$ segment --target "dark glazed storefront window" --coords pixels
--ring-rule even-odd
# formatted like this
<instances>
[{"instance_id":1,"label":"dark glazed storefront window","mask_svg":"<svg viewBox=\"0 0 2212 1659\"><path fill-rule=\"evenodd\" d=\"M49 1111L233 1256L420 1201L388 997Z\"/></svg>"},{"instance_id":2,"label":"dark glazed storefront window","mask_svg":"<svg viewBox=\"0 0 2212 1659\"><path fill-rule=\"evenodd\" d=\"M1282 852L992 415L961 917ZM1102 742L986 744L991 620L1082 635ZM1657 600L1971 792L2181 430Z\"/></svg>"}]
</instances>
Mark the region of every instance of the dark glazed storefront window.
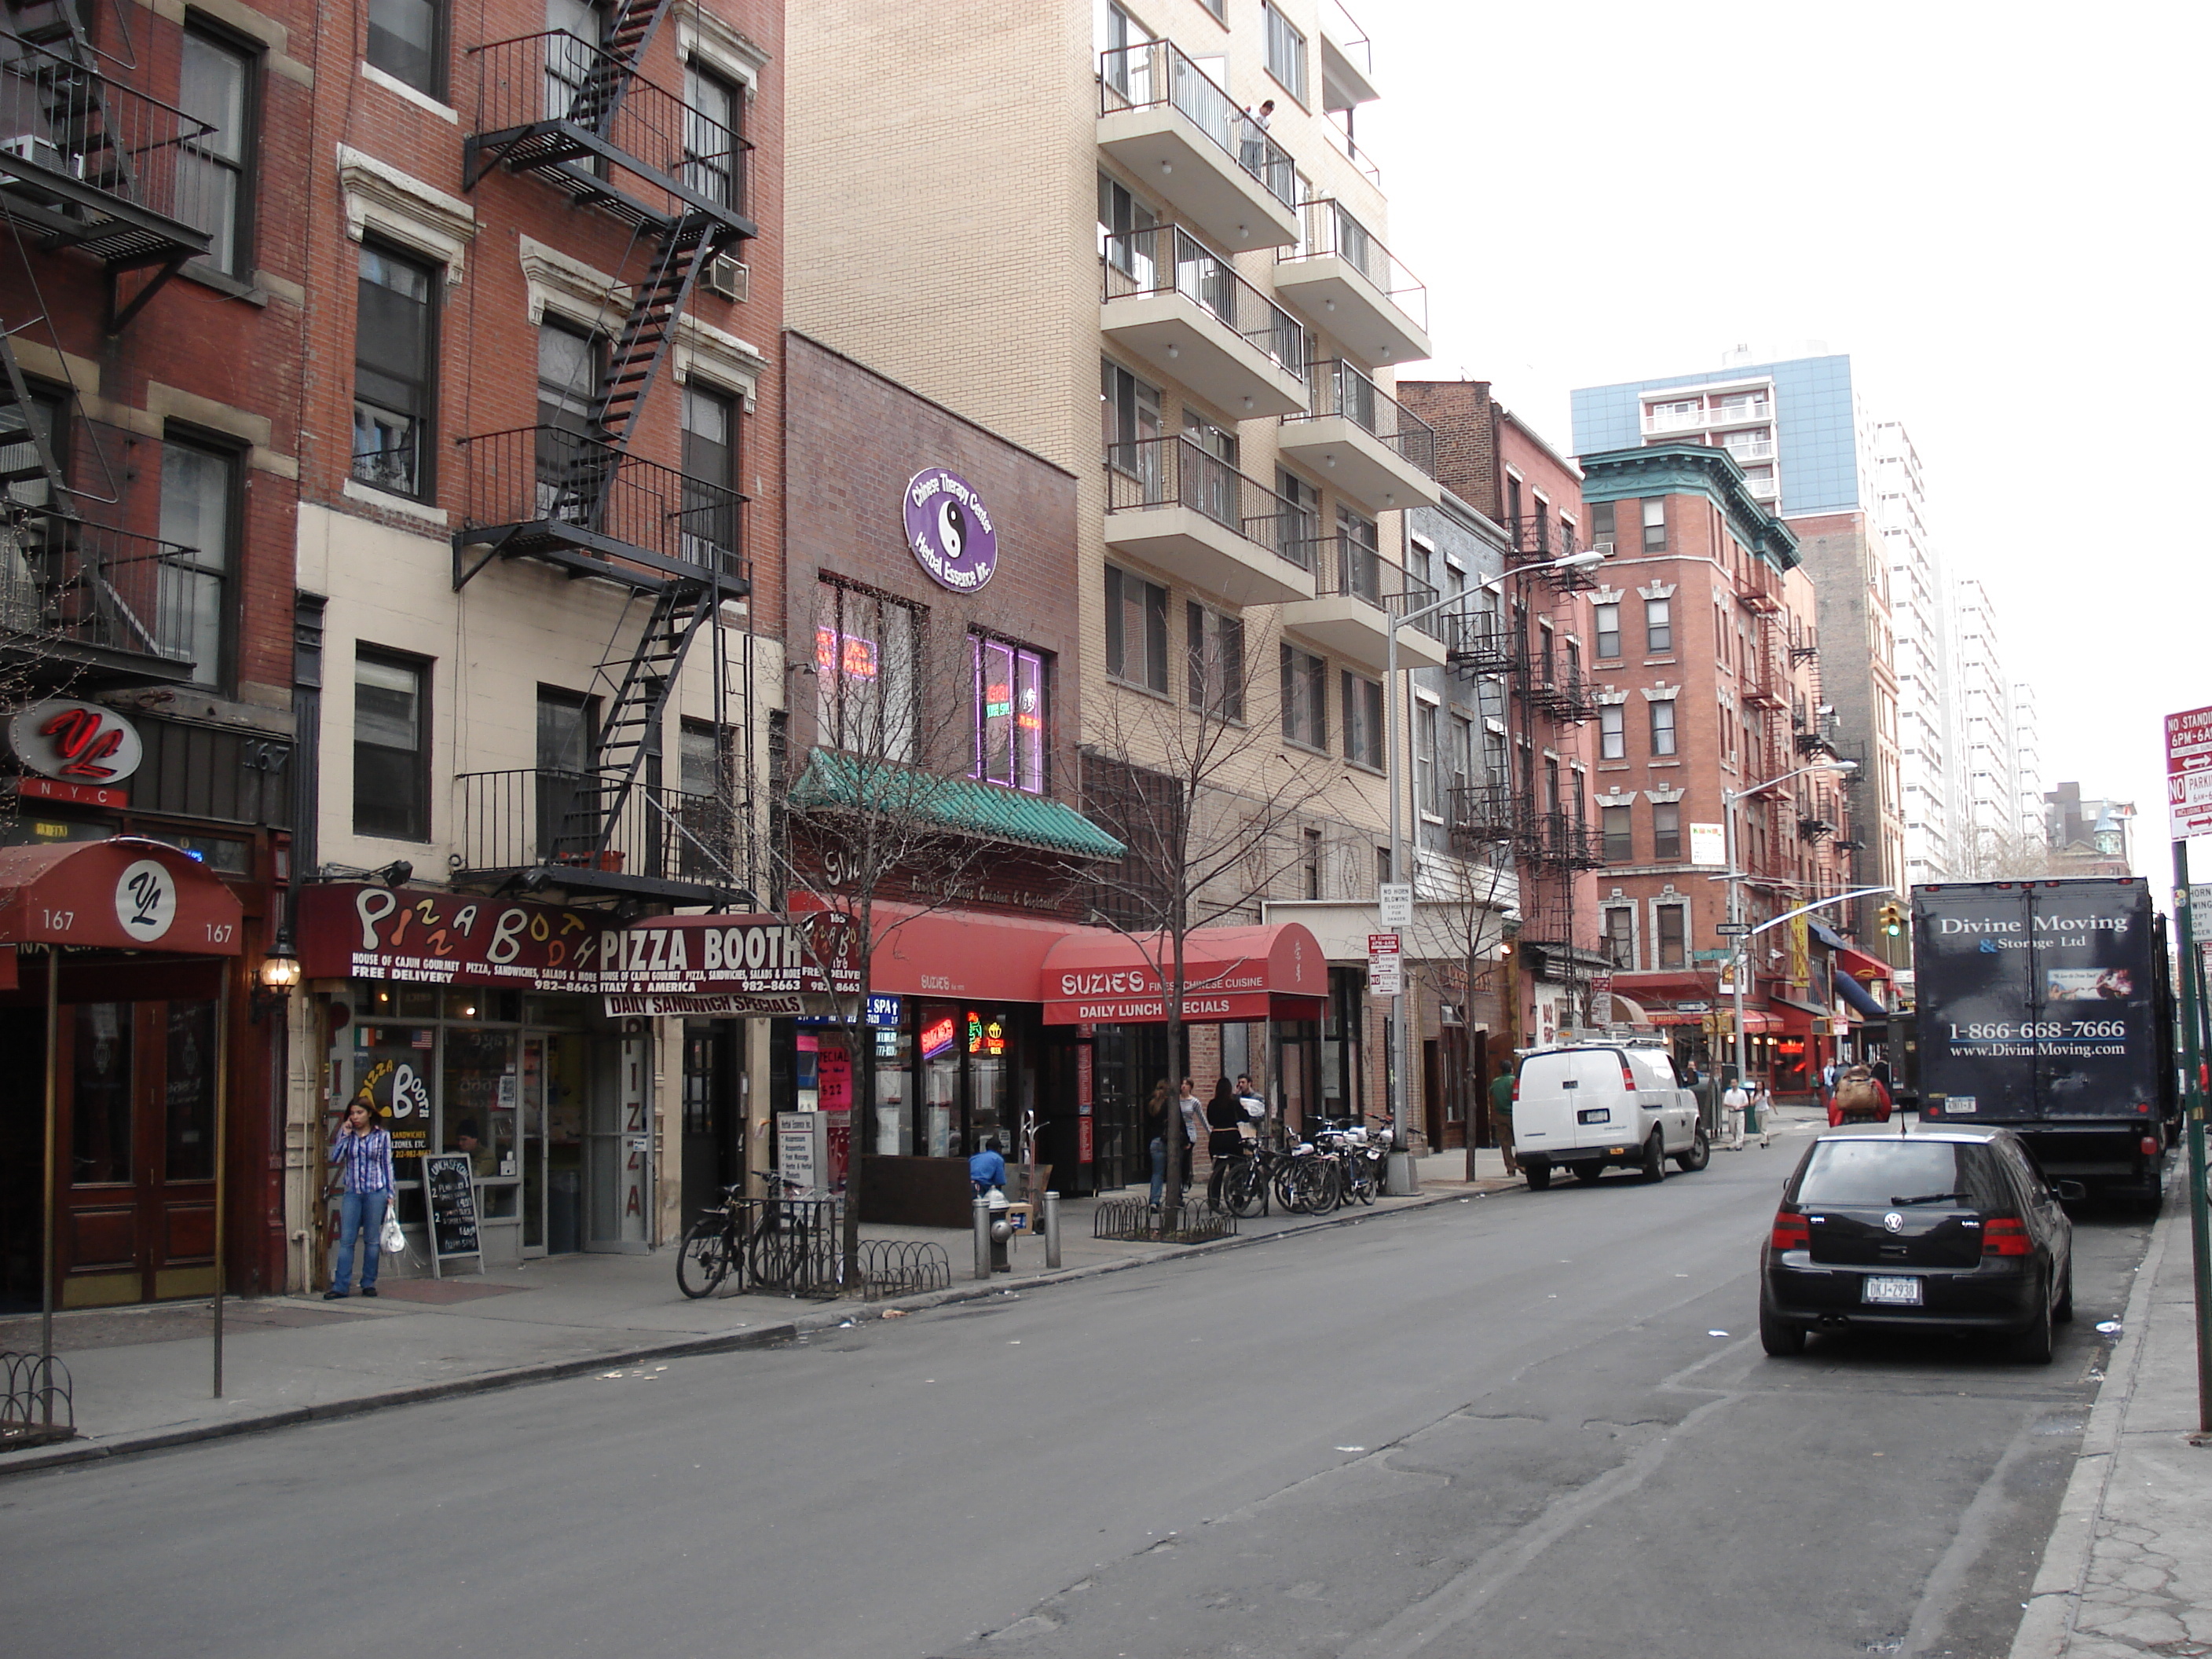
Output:
<instances>
[{"instance_id":1,"label":"dark glazed storefront window","mask_svg":"<svg viewBox=\"0 0 2212 1659\"><path fill-rule=\"evenodd\" d=\"M111 1002L79 1005L75 1011L75 1039L71 1183L82 1185L128 1182L132 1176L131 1138L132 1004Z\"/></svg>"},{"instance_id":2,"label":"dark glazed storefront window","mask_svg":"<svg viewBox=\"0 0 2212 1659\"><path fill-rule=\"evenodd\" d=\"M169 1003L167 1015L166 1093L166 1178L171 1181L213 1179L215 1170L216 1010L212 1001Z\"/></svg>"}]
</instances>

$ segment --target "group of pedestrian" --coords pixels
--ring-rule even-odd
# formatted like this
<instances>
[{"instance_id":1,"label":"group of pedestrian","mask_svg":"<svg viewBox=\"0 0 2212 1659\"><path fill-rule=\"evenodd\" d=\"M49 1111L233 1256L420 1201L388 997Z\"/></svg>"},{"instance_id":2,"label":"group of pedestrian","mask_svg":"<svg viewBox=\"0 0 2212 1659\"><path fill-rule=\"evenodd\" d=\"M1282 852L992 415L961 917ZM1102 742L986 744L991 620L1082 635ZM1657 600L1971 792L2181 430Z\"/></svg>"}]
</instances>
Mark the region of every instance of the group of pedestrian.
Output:
<instances>
[{"instance_id":1,"label":"group of pedestrian","mask_svg":"<svg viewBox=\"0 0 2212 1659\"><path fill-rule=\"evenodd\" d=\"M1212 1165L1208 1200L1218 1206L1229 1162L1256 1139L1256 1125L1266 1115L1265 1102L1254 1090L1249 1075L1240 1073L1233 1084L1227 1077L1219 1078L1210 1098L1201 1101L1191 1077L1183 1077L1176 1091L1164 1079L1157 1083L1145 1109L1143 1127L1151 1160L1150 1202L1156 1206L1161 1203L1165 1189L1170 1128L1179 1119L1187 1173L1194 1167L1195 1151L1202 1132Z\"/></svg>"}]
</instances>

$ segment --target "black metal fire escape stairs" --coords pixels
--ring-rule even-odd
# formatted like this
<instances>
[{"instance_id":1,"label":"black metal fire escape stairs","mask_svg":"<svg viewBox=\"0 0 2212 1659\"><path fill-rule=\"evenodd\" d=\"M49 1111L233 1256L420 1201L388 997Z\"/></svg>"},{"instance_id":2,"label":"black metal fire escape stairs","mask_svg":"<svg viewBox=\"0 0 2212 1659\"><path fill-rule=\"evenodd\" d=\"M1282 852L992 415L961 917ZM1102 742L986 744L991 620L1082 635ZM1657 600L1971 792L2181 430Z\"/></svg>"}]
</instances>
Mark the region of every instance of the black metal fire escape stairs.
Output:
<instances>
[{"instance_id":1,"label":"black metal fire escape stairs","mask_svg":"<svg viewBox=\"0 0 2212 1659\"><path fill-rule=\"evenodd\" d=\"M8 0L0 40L0 213L27 234L27 245L46 252L73 248L102 263L107 276L107 332L120 332L184 264L209 253L212 237L191 223L185 151L214 129L174 106L110 78L75 0ZM121 275L132 270L151 272L125 304L120 291Z\"/></svg>"},{"instance_id":2,"label":"black metal fire escape stairs","mask_svg":"<svg viewBox=\"0 0 2212 1659\"><path fill-rule=\"evenodd\" d=\"M686 656L703 634L714 639L718 709L725 684L724 605L750 593L735 529L744 499L631 454L640 415L672 352L679 320L711 261L732 245L758 234L742 208L739 140L728 134L720 191L691 161L668 161L696 140L702 118L642 76L640 69L672 0L623 0L595 46L552 33L479 49L484 77L477 131L465 140L465 187L472 191L494 168L532 175L567 194L574 206L603 211L631 226L648 253L582 432L542 428L465 442L472 470L463 528L454 535L456 590L496 558L533 558L577 577L617 583L652 602L631 647L599 665L599 681L612 689L599 722L587 786L568 793L556 825L540 825L549 877L572 891L702 904L726 902L743 884L727 848L709 848L662 805L658 787L663 731ZM549 62L574 71L554 108ZM752 688L749 675L736 692L749 734ZM645 842L653 848L644 872L628 866ZM680 842L702 856L675 857ZM671 873L681 863L695 878Z\"/></svg>"}]
</instances>

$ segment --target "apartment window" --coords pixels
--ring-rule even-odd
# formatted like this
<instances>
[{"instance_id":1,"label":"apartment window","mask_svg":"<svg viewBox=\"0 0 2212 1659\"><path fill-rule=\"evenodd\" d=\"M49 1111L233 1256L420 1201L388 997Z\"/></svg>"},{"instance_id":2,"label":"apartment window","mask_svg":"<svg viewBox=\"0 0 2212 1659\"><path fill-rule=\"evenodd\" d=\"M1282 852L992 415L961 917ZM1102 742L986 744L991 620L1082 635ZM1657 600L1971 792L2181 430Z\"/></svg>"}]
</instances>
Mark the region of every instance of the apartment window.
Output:
<instances>
[{"instance_id":1,"label":"apartment window","mask_svg":"<svg viewBox=\"0 0 2212 1659\"><path fill-rule=\"evenodd\" d=\"M599 735L597 699L588 695L540 684L536 701L537 814L537 854L541 859L578 854L595 846L601 826L599 782L594 771Z\"/></svg>"},{"instance_id":2,"label":"apartment window","mask_svg":"<svg viewBox=\"0 0 2212 1659\"><path fill-rule=\"evenodd\" d=\"M1139 291L1151 289L1156 279L1155 244L1160 240L1147 234L1158 226L1158 216L1150 206L1118 181L1102 173L1098 177L1098 233L1101 257L1131 279L1131 288Z\"/></svg>"},{"instance_id":3,"label":"apartment window","mask_svg":"<svg viewBox=\"0 0 2212 1659\"><path fill-rule=\"evenodd\" d=\"M1650 718L1650 753L1656 757L1674 756L1676 752L1675 704L1672 698L1653 702L1649 704Z\"/></svg>"},{"instance_id":4,"label":"apartment window","mask_svg":"<svg viewBox=\"0 0 2212 1659\"><path fill-rule=\"evenodd\" d=\"M738 411L738 401L702 385L695 378L682 392L681 460L684 483L681 543L686 560L732 574L739 574L737 483Z\"/></svg>"},{"instance_id":5,"label":"apartment window","mask_svg":"<svg viewBox=\"0 0 2212 1659\"><path fill-rule=\"evenodd\" d=\"M1375 522L1340 505L1337 509L1336 524L1342 564L1340 592L1362 599L1379 608L1382 605L1378 527Z\"/></svg>"},{"instance_id":6,"label":"apartment window","mask_svg":"<svg viewBox=\"0 0 2212 1659\"><path fill-rule=\"evenodd\" d=\"M374 67L433 99L443 98L444 26L445 21L443 0L369 0L366 59Z\"/></svg>"},{"instance_id":7,"label":"apartment window","mask_svg":"<svg viewBox=\"0 0 2212 1659\"><path fill-rule=\"evenodd\" d=\"M1340 690L1343 702L1345 730L1344 757L1352 763L1381 771L1383 764L1383 707L1382 686L1377 683L1346 671L1340 675Z\"/></svg>"},{"instance_id":8,"label":"apartment window","mask_svg":"<svg viewBox=\"0 0 2212 1659\"><path fill-rule=\"evenodd\" d=\"M1164 695L1169 691L1168 596L1165 588L1109 565L1105 569L1106 667L1110 678Z\"/></svg>"},{"instance_id":9,"label":"apartment window","mask_svg":"<svg viewBox=\"0 0 2212 1659\"><path fill-rule=\"evenodd\" d=\"M1661 904L1656 907L1657 936L1657 966L1662 969L1684 967L1686 963L1686 907L1680 904Z\"/></svg>"},{"instance_id":10,"label":"apartment window","mask_svg":"<svg viewBox=\"0 0 2212 1659\"><path fill-rule=\"evenodd\" d=\"M1644 601L1644 621L1647 654L1665 653L1673 648L1671 622L1671 602L1668 598L1649 599Z\"/></svg>"},{"instance_id":11,"label":"apartment window","mask_svg":"<svg viewBox=\"0 0 2212 1659\"><path fill-rule=\"evenodd\" d=\"M597 337L578 328L548 321L539 327L538 344L538 424L580 436L597 437L598 430L592 416L602 374L600 343Z\"/></svg>"},{"instance_id":12,"label":"apartment window","mask_svg":"<svg viewBox=\"0 0 2212 1659\"><path fill-rule=\"evenodd\" d=\"M1633 971L1635 967L1633 924L1633 910L1625 907L1607 908L1603 914L1606 953L1610 964L1617 969Z\"/></svg>"},{"instance_id":13,"label":"apartment window","mask_svg":"<svg viewBox=\"0 0 2212 1659\"><path fill-rule=\"evenodd\" d=\"M1102 75L1106 82L1123 96L1139 101L1146 88L1141 85L1146 68L1143 53L1133 50L1150 40L1149 33L1118 4L1108 3L1100 17L1097 43L1102 55Z\"/></svg>"},{"instance_id":14,"label":"apartment window","mask_svg":"<svg viewBox=\"0 0 2212 1659\"><path fill-rule=\"evenodd\" d=\"M1600 659L1618 659L1622 653L1620 630L1620 607L1618 603L1597 605L1594 608L1595 654Z\"/></svg>"},{"instance_id":15,"label":"apartment window","mask_svg":"<svg viewBox=\"0 0 2212 1659\"><path fill-rule=\"evenodd\" d=\"M172 438L162 443L159 537L182 550L161 568L159 607L154 621L155 636L165 654L186 659L191 665L185 678L196 685L218 686L226 683L230 580L234 569L238 516L239 465L234 453Z\"/></svg>"},{"instance_id":16,"label":"apartment window","mask_svg":"<svg viewBox=\"0 0 2212 1659\"><path fill-rule=\"evenodd\" d=\"M1114 362L1102 361L1102 406L1103 445L1109 468L1137 481L1139 503L1164 500L1164 465L1161 454L1163 426L1159 391ZM1115 505L1128 505L1126 489L1112 488L1109 499Z\"/></svg>"},{"instance_id":17,"label":"apartment window","mask_svg":"<svg viewBox=\"0 0 2212 1659\"><path fill-rule=\"evenodd\" d=\"M1244 717L1243 677L1243 624L1240 619L1191 601L1186 611L1189 700L1191 707L1227 721L1242 722Z\"/></svg>"},{"instance_id":18,"label":"apartment window","mask_svg":"<svg viewBox=\"0 0 2212 1659\"><path fill-rule=\"evenodd\" d=\"M729 869L732 840L732 803L725 795L720 760L727 750L730 729L686 719L680 723L678 736L679 797L672 807L680 830L679 868L682 874L691 878L711 878Z\"/></svg>"},{"instance_id":19,"label":"apartment window","mask_svg":"<svg viewBox=\"0 0 2212 1659\"><path fill-rule=\"evenodd\" d=\"M1593 503L1589 506L1594 540L1611 543L1615 538L1615 503L1609 501Z\"/></svg>"},{"instance_id":20,"label":"apartment window","mask_svg":"<svg viewBox=\"0 0 2212 1659\"><path fill-rule=\"evenodd\" d=\"M198 27L189 26L182 37L179 105L187 113L214 130L183 143L178 155L178 198L186 222L210 234L210 250L201 265L237 277L247 269L252 197L248 163L252 93L258 56Z\"/></svg>"},{"instance_id":21,"label":"apartment window","mask_svg":"<svg viewBox=\"0 0 2212 1659\"><path fill-rule=\"evenodd\" d=\"M1607 704L1600 708L1601 760L1622 759L1626 757L1625 724L1625 704Z\"/></svg>"},{"instance_id":22,"label":"apartment window","mask_svg":"<svg viewBox=\"0 0 2212 1659\"><path fill-rule=\"evenodd\" d=\"M1647 552L1664 550L1667 544L1666 532L1665 502L1664 498L1651 498L1642 501L1643 550Z\"/></svg>"},{"instance_id":23,"label":"apartment window","mask_svg":"<svg viewBox=\"0 0 2212 1659\"><path fill-rule=\"evenodd\" d=\"M352 472L356 479L395 493L428 500L435 489L431 435L436 387L435 268L366 242L359 248Z\"/></svg>"},{"instance_id":24,"label":"apartment window","mask_svg":"<svg viewBox=\"0 0 2212 1659\"><path fill-rule=\"evenodd\" d=\"M353 828L356 835L422 842L428 840L428 763L426 712L428 666L420 659L365 649L357 652L355 681Z\"/></svg>"},{"instance_id":25,"label":"apartment window","mask_svg":"<svg viewBox=\"0 0 2212 1659\"><path fill-rule=\"evenodd\" d=\"M1263 5L1267 71L1273 77L1303 103L1306 100L1306 39L1273 3Z\"/></svg>"},{"instance_id":26,"label":"apartment window","mask_svg":"<svg viewBox=\"0 0 2212 1659\"><path fill-rule=\"evenodd\" d=\"M1492 792L1502 793L1510 789L1511 783L1510 763L1506 738L1501 732L1485 731L1485 784Z\"/></svg>"},{"instance_id":27,"label":"apartment window","mask_svg":"<svg viewBox=\"0 0 2212 1659\"><path fill-rule=\"evenodd\" d=\"M683 179L691 189L718 206L737 206L739 202L740 128L742 118L742 94L732 84L693 61L686 63L684 72L685 100Z\"/></svg>"},{"instance_id":28,"label":"apartment window","mask_svg":"<svg viewBox=\"0 0 2212 1659\"><path fill-rule=\"evenodd\" d=\"M1286 504L1286 520L1281 527L1284 553L1303 567L1311 568L1314 544L1319 540L1322 529L1319 488L1289 470L1278 468L1276 490Z\"/></svg>"},{"instance_id":29,"label":"apartment window","mask_svg":"<svg viewBox=\"0 0 2212 1659\"><path fill-rule=\"evenodd\" d=\"M1304 897L1310 901L1318 901L1322 896L1322 835L1318 830L1306 829L1302 831L1301 844L1302 890Z\"/></svg>"},{"instance_id":30,"label":"apartment window","mask_svg":"<svg viewBox=\"0 0 2212 1659\"><path fill-rule=\"evenodd\" d=\"M1633 842L1632 809L1629 805L1604 805L1601 809L1601 824L1603 840L1603 857L1607 863L1626 863L1633 860Z\"/></svg>"},{"instance_id":31,"label":"apartment window","mask_svg":"<svg viewBox=\"0 0 2212 1659\"><path fill-rule=\"evenodd\" d=\"M1440 815L1442 808L1438 780L1439 710L1437 705L1425 702L1416 702L1413 720L1414 753L1413 757L1415 799L1419 811L1432 816Z\"/></svg>"},{"instance_id":32,"label":"apartment window","mask_svg":"<svg viewBox=\"0 0 2212 1659\"><path fill-rule=\"evenodd\" d=\"M1046 789L1045 759L1048 724L1048 669L1045 657L1039 653L985 637L971 636L975 689L975 764L969 775L1035 794Z\"/></svg>"},{"instance_id":33,"label":"apartment window","mask_svg":"<svg viewBox=\"0 0 2212 1659\"><path fill-rule=\"evenodd\" d=\"M830 747L896 762L911 762L917 753L916 678L923 616L917 606L825 579L817 585L815 657L819 741Z\"/></svg>"},{"instance_id":34,"label":"apartment window","mask_svg":"<svg viewBox=\"0 0 2212 1659\"><path fill-rule=\"evenodd\" d=\"M1506 521L1508 529L1516 533L1522 516L1522 486L1519 477L1508 476L1505 486Z\"/></svg>"},{"instance_id":35,"label":"apartment window","mask_svg":"<svg viewBox=\"0 0 2212 1659\"><path fill-rule=\"evenodd\" d=\"M1680 806L1678 802L1655 803L1653 809L1653 855L1656 860L1680 860L1683 856Z\"/></svg>"},{"instance_id":36,"label":"apartment window","mask_svg":"<svg viewBox=\"0 0 2212 1659\"><path fill-rule=\"evenodd\" d=\"M1285 643L1279 647L1283 732L1286 740L1310 749L1323 750L1327 745L1326 665L1322 658Z\"/></svg>"}]
</instances>

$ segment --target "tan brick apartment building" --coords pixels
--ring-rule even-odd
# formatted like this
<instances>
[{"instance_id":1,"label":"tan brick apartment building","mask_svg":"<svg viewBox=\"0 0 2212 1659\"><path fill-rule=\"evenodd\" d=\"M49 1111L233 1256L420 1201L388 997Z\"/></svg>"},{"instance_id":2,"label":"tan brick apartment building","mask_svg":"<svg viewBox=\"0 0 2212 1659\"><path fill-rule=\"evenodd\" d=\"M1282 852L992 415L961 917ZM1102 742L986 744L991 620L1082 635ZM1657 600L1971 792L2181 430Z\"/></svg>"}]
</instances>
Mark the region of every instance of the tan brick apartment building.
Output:
<instances>
[{"instance_id":1,"label":"tan brick apartment building","mask_svg":"<svg viewBox=\"0 0 2212 1659\"><path fill-rule=\"evenodd\" d=\"M1428 429L1390 396L1395 365L1427 355L1424 292L1387 252L1385 200L1373 167L1351 142L1346 112L1375 95L1365 42L1339 9L1302 0L1161 0L1156 4L957 5L926 13L869 0L839 0L793 11L789 316L811 336L1066 470L1076 482L1081 743L1096 768L1164 766L1165 748L1127 735L1161 720L1226 718L1238 728L1239 763L1213 779L1224 811L1272 794L1288 768L1310 779L1295 824L1237 878L1223 921L1310 925L1330 962L1330 994L1320 1019L1201 1026L1188 1062L1200 1073L1249 1069L1293 1115L1380 1111L1383 1018L1364 989L1376 880L1387 870L1386 618L1429 598L1405 572L1404 512L1438 500ZM1180 1066L1132 1024L1103 1038L1097 1065L1126 1093ZM1442 629L1399 634L1402 666L1441 666ZM1236 708L1206 709L1208 675L1237 682Z\"/></svg>"}]
</instances>

